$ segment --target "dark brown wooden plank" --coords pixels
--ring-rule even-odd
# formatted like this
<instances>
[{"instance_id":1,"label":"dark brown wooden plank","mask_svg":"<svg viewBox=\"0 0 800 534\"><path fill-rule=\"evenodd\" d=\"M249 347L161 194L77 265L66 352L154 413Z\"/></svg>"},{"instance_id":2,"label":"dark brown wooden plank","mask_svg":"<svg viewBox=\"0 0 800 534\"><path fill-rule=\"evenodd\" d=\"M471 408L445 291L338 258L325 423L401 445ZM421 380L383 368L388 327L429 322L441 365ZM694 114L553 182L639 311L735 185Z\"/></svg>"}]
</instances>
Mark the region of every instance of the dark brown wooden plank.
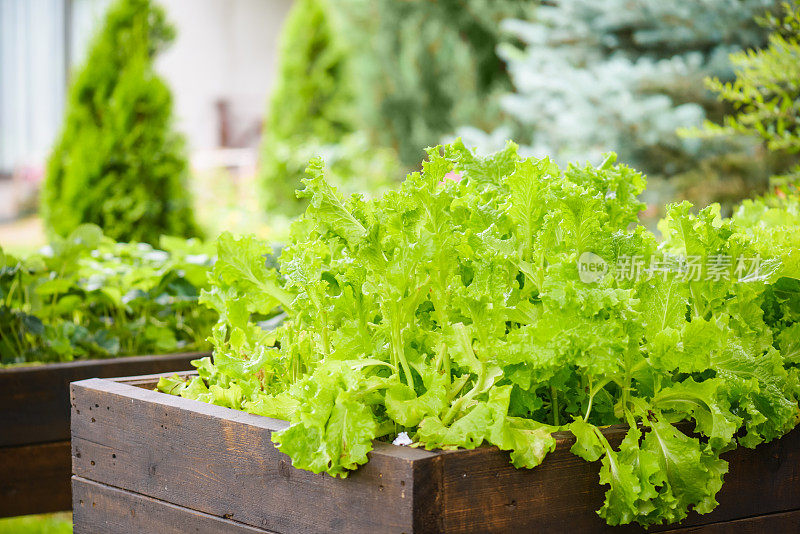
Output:
<instances>
[{"instance_id":1,"label":"dark brown wooden plank","mask_svg":"<svg viewBox=\"0 0 800 534\"><path fill-rule=\"evenodd\" d=\"M185 353L180 354L145 356L69 362L4 368L0 369L0 430L0 447L69 440L69 382L95 377L104 378L161 373L191 369L190 360L209 355L205 353Z\"/></svg>"},{"instance_id":2,"label":"dark brown wooden plank","mask_svg":"<svg viewBox=\"0 0 800 534\"><path fill-rule=\"evenodd\" d=\"M516 531L577 532L644 532L638 525L610 529L596 514L606 489L598 484L599 463L589 464L567 452L573 441L568 432L558 435L558 448L535 470L517 470L510 465L507 454L489 446L471 451L429 452L377 443L370 462L344 481L291 468L289 459L275 450L269 439L272 431L286 427L284 422L154 392L117 381L89 380L73 385L73 466L75 474L180 506L278 532L501 532ZM720 505L711 515L691 515L683 524L657 527L650 531L668 531L800 509L800 428L782 439L753 450L739 449L725 455L731 466L719 498ZM617 426L604 431L612 445L619 442L625 429ZM157 377L127 381L151 387Z\"/></svg>"},{"instance_id":3,"label":"dark brown wooden plank","mask_svg":"<svg viewBox=\"0 0 800 534\"><path fill-rule=\"evenodd\" d=\"M739 534L755 534L774 533L779 534L800 532L800 510L766 515L707 525L684 528L669 531L670 534L728 534L732 533Z\"/></svg>"},{"instance_id":4,"label":"dark brown wooden plank","mask_svg":"<svg viewBox=\"0 0 800 534\"><path fill-rule=\"evenodd\" d=\"M120 377L112 379L115 381L146 389L155 389L161 377L169 377L177 375L185 379L192 377L197 376L197 372L193 370L191 371L186 371L170 372L136 376L128 377Z\"/></svg>"},{"instance_id":5,"label":"dark brown wooden plank","mask_svg":"<svg viewBox=\"0 0 800 534\"><path fill-rule=\"evenodd\" d=\"M75 534L136 534L154 532L165 534L200 533L238 534L251 533L265 533L269 531L243 525L230 520L205 514L77 477L73 477ZM800 510L785 512L705 525L668 530L670 534L724 534L728 533L749 534L800 532ZM548 530L546 532L577 532L569 528ZM425 532L441 532L442 530L430 530L426 528ZM620 529L608 528L608 532L616 532Z\"/></svg>"},{"instance_id":6,"label":"dark brown wooden plank","mask_svg":"<svg viewBox=\"0 0 800 534\"><path fill-rule=\"evenodd\" d=\"M606 532L608 527L595 512L603 503L605 488L598 484L599 462L590 464L568 452L573 439L562 436L558 441L557 450L550 454L541 465L532 470L516 469L509 465L508 455L494 448L482 448L471 451L457 451L442 456L444 493L444 525L447 532L506 532L510 530L583 533ZM800 429L795 429L783 438L751 450L741 448L723 455L731 466L724 485L718 496L719 506L714 512L704 515L691 514L681 525L705 524L800 508ZM645 532L639 526L616 527L613 532ZM675 528L663 526L650 528L650 532ZM619 430L612 430L614 441L619 439Z\"/></svg>"},{"instance_id":7,"label":"dark brown wooden plank","mask_svg":"<svg viewBox=\"0 0 800 534\"><path fill-rule=\"evenodd\" d=\"M88 380L72 384L73 473L79 477L130 491L207 514L278 532L413 532L415 520L421 526L436 520L434 486L415 485L415 462L436 459L436 453L378 443L368 464L344 480L292 468L288 457L277 451L270 440L271 432L287 425L283 422L106 380ZM414 510L418 510L420 519L415 519Z\"/></svg>"},{"instance_id":8,"label":"dark brown wooden plank","mask_svg":"<svg viewBox=\"0 0 800 534\"><path fill-rule=\"evenodd\" d=\"M146 534L150 533L169 534L263 534L269 531L244 525L228 519L216 517L173 505L144 496L77 477L73 477L72 484L74 499L73 521L75 534Z\"/></svg>"},{"instance_id":9,"label":"dark brown wooden plank","mask_svg":"<svg viewBox=\"0 0 800 534\"><path fill-rule=\"evenodd\" d=\"M69 510L71 506L70 485L70 445L68 441L15 447L0 447L0 517L4 517Z\"/></svg>"},{"instance_id":10,"label":"dark brown wooden plank","mask_svg":"<svg viewBox=\"0 0 800 534\"><path fill-rule=\"evenodd\" d=\"M413 528L411 532L418 533L438 533L444 531L443 494L443 475L442 470L443 464L440 453L435 456L414 461L413 466L413 496L415 509L413 515Z\"/></svg>"}]
</instances>

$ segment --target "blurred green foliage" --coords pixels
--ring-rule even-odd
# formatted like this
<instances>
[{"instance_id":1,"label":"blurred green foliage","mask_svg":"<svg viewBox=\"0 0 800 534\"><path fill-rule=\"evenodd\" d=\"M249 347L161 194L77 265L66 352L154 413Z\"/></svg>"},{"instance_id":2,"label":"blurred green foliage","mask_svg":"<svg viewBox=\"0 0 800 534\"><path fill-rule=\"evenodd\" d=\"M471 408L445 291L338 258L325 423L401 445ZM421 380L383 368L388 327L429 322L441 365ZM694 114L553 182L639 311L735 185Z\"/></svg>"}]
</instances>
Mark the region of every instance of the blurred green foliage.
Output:
<instances>
[{"instance_id":1,"label":"blurred green foliage","mask_svg":"<svg viewBox=\"0 0 800 534\"><path fill-rule=\"evenodd\" d=\"M187 166L183 138L171 129L172 103L170 90L153 69L153 59L174 37L174 31L167 21L163 10L148 0L120 0L109 8L103 27L93 42L84 65L76 74L71 86L64 125L49 160L42 195L42 213L49 234L65 236L82 223L98 224L110 238L123 241L140 241L156 244L161 234L189 237L198 235L187 187Z\"/></svg>"},{"instance_id":2,"label":"blurred green foliage","mask_svg":"<svg viewBox=\"0 0 800 534\"><path fill-rule=\"evenodd\" d=\"M506 17L523 16L534 3L529 0L445 0L434 2L419 0L298 0L294 5L282 37L278 84L269 103L262 154L262 193L267 209L292 214L301 212L306 201L294 199L310 155L322 155L329 169L325 176L343 192L374 192L418 163L424 147L436 144L462 123L490 127L498 124L500 112L493 96L510 88L505 66L494 51L500 41L499 22Z\"/></svg>"},{"instance_id":3,"label":"blurred green foliage","mask_svg":"<svg viewBox=\"0 0 800 534\"><path fill-rule=\"evenodd\" d=\"M381 145L393 147L406 167L418 165L425 147L438 144L444 136L451 134L458 125L492 126L497 123L499 110L492 97L511 87L504 62L495 54L502 37L500 23L505 18L527 16L535 3L528 0L443 0L432 2L425 0L340 0L337 4L344 34L348 37L357 89L356 104L363 125Z\"/></svg>"},{"instance_id":4,"label":"blurred green foliage","mask_svg":"<svg viewBox=\"0 0 800 534\"><path fill-rule=\"evenodd\" d=\"M207 338L216 319L215 313L197 305L201 289L207 286L207 276L214 259L214 251L198 240L161 236L161 251L145 243L118 243L103 235L99 227L92 225L81 225L66 238L57 237L39 253L18 259L0 250L0 364L63 361L79 359L166 353L209 349Z\"/></svg>"},{"instance_id":5,"label":"blurred green foliage","mask_svg":"<svg viewBox=\"0 0 800 534\"><path fill-rule=\"evenodd\" d=\"M749 50L732 54L730 58L736 72L736 79L726 83L717 78L707 79L707 86L723 101L730 104L734 111L725 117L721 125L707 122L701 135L711 136L750 135L762 139L770 152L793 154L800 153L800 2L796 2L784 3L780 13L770 13L759 20L763 26L771 29L768 46L763 49ZM800 178L800 165L794 165L778 178L780 182L795 181Z\"/></svg>"},{"instance_id":6,"label":"blurred green foliage","mask_svg":"<svg viewBox=\"0 0 800 534\"><path fill-rule=\"evenodd\" d=\"M349 193L386 181L397 169L397 163L389 151L370 148L364 136L355 132L358 126L354 111L355 88L351 71L352 63L344 38L334 21L332 4L326 0L297 0L285 24L281 42L279 71L266 118L261 171L262 196L269 211L293 216L305 208L305 200L296 198L295 191L298 187L308 161L317 155L324 154L332 180Z\"/></svg>"},{"instance_id":7,"label":"blurred green foliage","mask_svg":"<svg viewBox=\"0 0 800 534\"><path fill-rule=\"evenodd\" d=\"M347 71L349 67L346 49L329 16L329 4L327 0L298 0L294 5L285 24L281 40L279 73L272 93L267 128L273 137L294 135L303 136L313 136L329 142L344 134L351 132L355 125L352 115L348 110L353 97L352 81Z\"/></svg>"},{"instance_id":8,"label":"blurred green foliage","mask_svg":"<svg viewBox=\"0 0 800 534\"><path fill-rule=\"evenodd\" d=\"M563 0L542 3L530 20L509 20L503 23L511 38L524 42L523 47L503 43L498 53L507 61L515 91L501 98L502 107L512 118L505 127L488 136L475 127L460 131L466 143L481 146L485 152L499 148L507 136L523 141L526 154L554 156L558 161L588 160L598 164L606 150L618 151L621 160L645 171L661 197L650 203L661 206L666 198L684 197L701 206L717 200L728 210L745 196L766 189L769 177L787 164L785 156L767 153L751 138L740 136L712 139L691 139L677 136L678 128L702 126L704 119L719 121L731 108L704 87L703 78L711 76L730 82L735 72L728 55L748 48L764 46L769 32L755 20L779 6L777 0L708 0L704 2L631 0Z\"/></svg>"}]
</instances>

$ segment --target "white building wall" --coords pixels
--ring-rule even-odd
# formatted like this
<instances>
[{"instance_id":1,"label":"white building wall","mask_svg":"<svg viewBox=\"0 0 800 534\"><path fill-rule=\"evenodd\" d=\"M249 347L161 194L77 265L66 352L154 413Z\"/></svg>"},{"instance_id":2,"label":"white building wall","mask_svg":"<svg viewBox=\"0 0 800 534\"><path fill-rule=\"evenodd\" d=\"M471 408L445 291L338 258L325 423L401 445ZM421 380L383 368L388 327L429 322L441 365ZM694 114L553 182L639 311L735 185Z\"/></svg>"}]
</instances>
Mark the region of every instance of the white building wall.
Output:
<instances>
[{"instance_id":1,"label":"white building wall","mask_svg":"<svg viewBox=\"0 0 800 534\"><path fill-rule=\"evenodd\" d=\"M56 128L61 119L64 99L65 59L65 25L63 0L0 0L0 173L7 173L19 165L37 165L48 152Z\"/></svg>"},{"instance_id":2,"label":"white building wall","mask_svg":"<svg viewBox=\"0 0 800 534\"><path fill-rule=\"evenodd\" d=\"M216 148L219 134L216 102L222 98L230 102L232 138L241 137L243 130L255 128L261 119L275 72L280 29L291 4L291 0L160 0L177 31L176 42L158 59L156 67L172 88L177 128L187 136L190 151ZM40 169L60 128L65 97L65 57L68 50L73 68L84 60L85 53L109 0L0 0L0 172L17 171L21 168ZM68 11L69 25L63 18ZM71 30L69 38L65 29L68 25ZM250 145L258 141L251 136Z\"/></svg>"},{"instance_id":3,"label":"white building wall","mask_svg":"<svg viewBox=\"0 0 800 534\"><path fill-rule=\"evenodd\" d=\"M242 137L243 130L251 129L258 124L265 110L267 96L275 72L280 30L292 0L161 0L170 19L177 27L177 40L158 60L157 67L173 90L177 125L188 137L190 148L196 150L213 148L218 145L218 116L216 103L220 98L230 102L232 138Z\"/></svg>"}]
</instances>

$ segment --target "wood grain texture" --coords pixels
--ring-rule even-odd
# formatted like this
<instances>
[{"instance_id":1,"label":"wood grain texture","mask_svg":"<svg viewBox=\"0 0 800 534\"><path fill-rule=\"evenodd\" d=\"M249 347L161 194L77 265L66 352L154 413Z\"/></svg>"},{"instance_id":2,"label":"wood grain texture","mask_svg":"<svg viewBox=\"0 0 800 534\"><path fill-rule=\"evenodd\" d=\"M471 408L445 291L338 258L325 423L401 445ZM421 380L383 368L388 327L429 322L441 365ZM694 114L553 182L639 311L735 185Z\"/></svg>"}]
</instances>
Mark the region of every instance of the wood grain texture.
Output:
<instances>
[{"instance_id":1,"label":"wood grain texture","mask_svg":"<svg viewBox=\"0 0 800 534\"><path fill-rule=\"evenodd\" d=\"M670 534L757 534L774 533L779 534L800 532L800 510L792 511L766 515L707 525L684 528L669 531Z\"/></svg>"},{"instance_id":2,"label":"wood grain texture","mask_svg":"<svg viewBox=\"0 0 800 534\"><path fill-rule=\"evenodd\" d=\"M73 516L75 534L147 534L151 533L166 534L246 534L264 533L264 530L251 527L223 518L216 517L173 505L147 497L76 477L73 477L72 483L75 505ZM98 509L103 510L103 514L94 513Z\"/></svg>"},{"instance_id":3,"label":"wood grain texture","mask_svg":"<svg viewBox=\"0 0 800 534\"><path fill-rule=\"evenodd\" d=\"M535 470L514 469L507 454L490 446L472 450L428 452L376 442L370 462L343 480L294 469L286 456L276 450L270 440L271 432L286 427L284 422L134 387L130 383L152 386L155 376L131 381L89 380L72 385L73 423L73 471L77 476L206 514L274 532L418 532L487 533L500 532L564 532L568 533L645 532L638 526L610 528L594 512L601 506L606 488L598 485L599 462L588 463L568 452L574 440L568 432L557 435L557 449ZM681 524L650 529L654 531L700 532L692 527L744 521L742 529L761 527L751 516L773 515L774 525L794 524L795 515L774 515L800 509L800 428L781 439L753 450L738 449L724 455L731 465L718 499L721 505L711 514L691 516ZM625 428L615 426L604 431L612 445L621 441ZM709 532L726 532L716 525Z\"/></svg>"},{"instance_id":4,"label":"wood grain texture","mask_svg":"<svg viewBox=\"0 0 800 534\"><path fill-rule=\"evenodd\" d=\"M414 461L436 458L435 453L377 443L368 464L344 480L294 469L289 458L275 449L271 441L271 433L286 426L284 422L106 380L88 380L72 384L72 427L73 473L79 477L130 491L196 511L274 532L399 532L412 533L416 521L421 529L441 515L429 508L437 503L430 495L437 493L435 484L423 482L415 486Z\"/></svg>"},{"instance_id":5,"label":"wood grain texture","mask_svg":"<svg viewBox=\"0 0 800 534\"><path fill-rule=\"evenodd\" d=\"M73 514L75 525L74 534L138 534L154 532L161 534L256 534L278 534L244 525L224 518L216 517L80 478L73 477L72 484L76 505ZM670 530L668 534L738 534L789 533L800 532L800 510L791 511L705 525ZM558 529L551 530L534 529L529 532L566 532ZM608 527L608 532L612 534L621 530ZM441 530L428 530L428 532L441 532ZM570 534L579 534L573 530L569 530Z\"/></svg>"},{"instance_id":6,"label":"wood grain texture","mask_svg":"<svg viewBox=\"0 0 800 534\"><path fill-rule=\"evenodd\" d=\"M68 441L52 443L0 448L0 517L4 517L69 510L71 505L70 482L70 445Z\"/></svg>"},{"instance_id":7,"label":"wood grain texture","mask_svg":"<svg viewBox=\"0 0 800 534\"><path fill-rule=\"evenodd\" d=\"M515 469L509 465L507 454L494 448L484 448L443 455L444 523L447 532L507 532L518 529L528 531L597 533L609 531L607 525L595 512L603 504L605 488L598 484L599 462L587 463L568 451L575 439L562 434L557 443L557 449L546 457L541 465L531 470ZM720 504L711 514L700 515L691 513L681 526L698 525L796 509L800 509L800 429L795 429L783 438L753 450L741 448L722 455L731 465L717 498ZM622 431L616 427L608 431L611 443L620 442ZM638 526L615 527L614 532L646 532ZM675 526L650 527L649 532L669 531Z\"/></svg>"},{"instance_id":8,"label":"wood grain texture","mask_svg":"<svg viewBox=\"0 0 800 534\"><path fill-rule=\"evenodd\" d=\"M0 447L69 440L69 383L93 377L107 378L170 372L191 369L190 360L209 355L207 353L184 353L176 354L92 360L14 367L0 369L0 430Z\"/></svg>"}]
</instances>

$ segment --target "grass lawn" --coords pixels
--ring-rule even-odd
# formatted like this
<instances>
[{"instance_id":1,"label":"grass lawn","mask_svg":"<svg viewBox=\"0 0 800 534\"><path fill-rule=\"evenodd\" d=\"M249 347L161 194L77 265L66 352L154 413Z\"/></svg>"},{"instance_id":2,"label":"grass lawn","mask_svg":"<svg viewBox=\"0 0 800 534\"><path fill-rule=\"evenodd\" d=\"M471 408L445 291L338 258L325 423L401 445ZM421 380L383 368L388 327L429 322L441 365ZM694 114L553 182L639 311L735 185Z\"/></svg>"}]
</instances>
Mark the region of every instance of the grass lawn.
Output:
<instances>
[{"instance_id":1,"label":"grass lawn","mask_svg":"<svg viewBox=\"0 0 800 534\"><path fill-rule=\"evenodd\" d=\"M27 255L34 252L47 243L41 219L37 216L30 216L25 218L14 221L0 223L0 246L5 251L14 255Z\"/></svg>"},{"instance_id":2,"label":"grass lawn","mask_svg":"<svg viewBox=\"0 0 800 534\"><path fill-rule=\"evenodd\" d=\"M0 534L68 534L72 533L72 518L70 513L60 513L56 514L37 515L0 519Z\"/></svg>"}]
</instances>

